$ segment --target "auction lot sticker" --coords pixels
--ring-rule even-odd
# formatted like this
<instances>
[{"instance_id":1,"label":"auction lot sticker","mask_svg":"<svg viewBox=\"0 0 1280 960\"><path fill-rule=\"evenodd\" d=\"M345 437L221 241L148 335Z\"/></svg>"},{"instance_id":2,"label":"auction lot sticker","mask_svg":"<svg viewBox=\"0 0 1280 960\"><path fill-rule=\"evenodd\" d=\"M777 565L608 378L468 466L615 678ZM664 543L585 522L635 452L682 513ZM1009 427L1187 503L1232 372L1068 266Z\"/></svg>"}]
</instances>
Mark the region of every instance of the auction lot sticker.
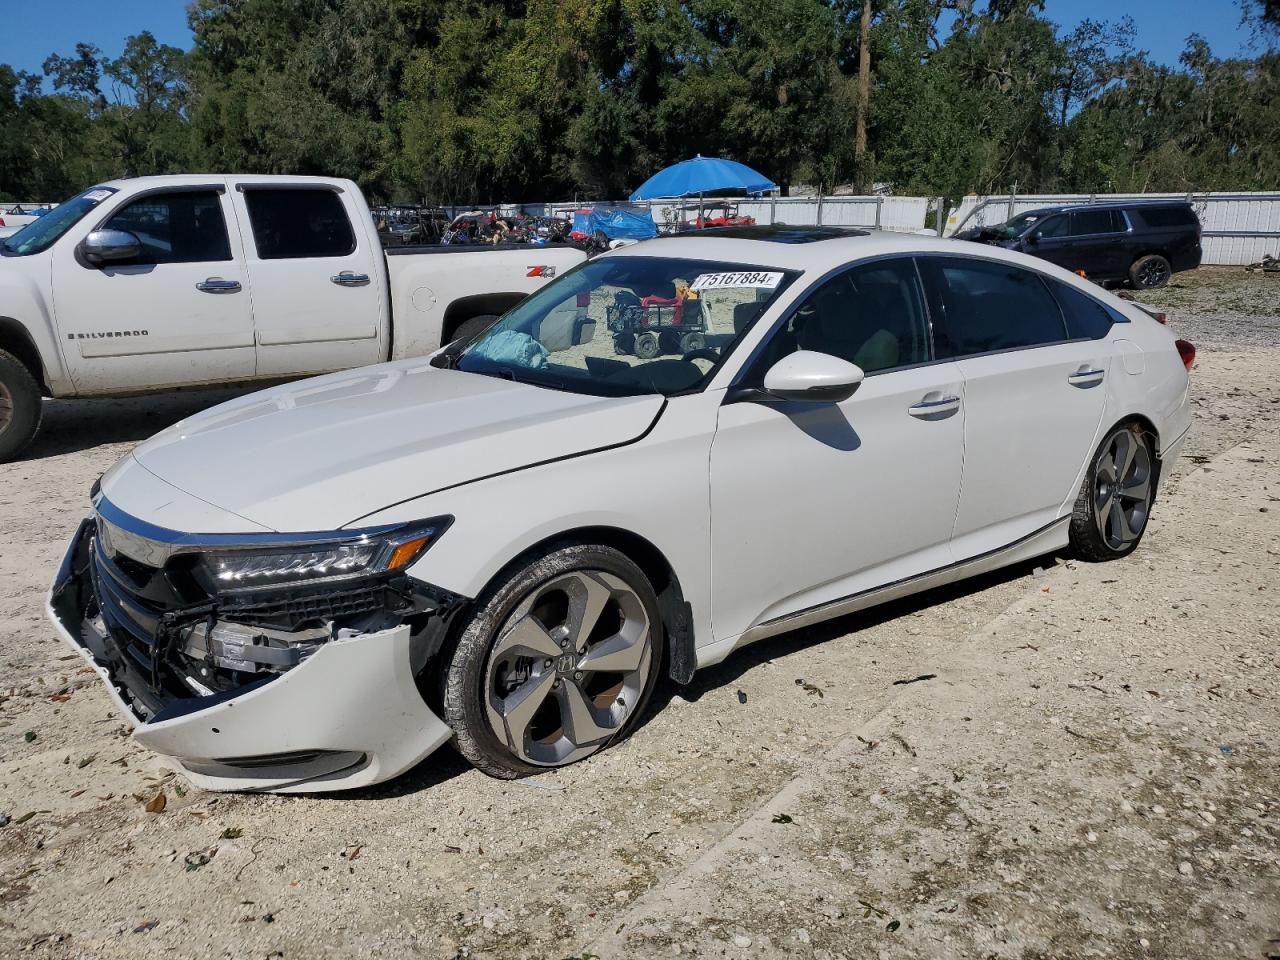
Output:
<instances>
[{"instance_id":1,"label":"auction lot sticker","mask_svg":"<svg viewBox=\"0 0 1280 960\"><path fill-rule=\"evenodd\" d=\"M745 271L747 272L735 272L715 273L700 275L690 287L695 291L730 288L753 288L774 289L779 285L783 277L783 272Z\"/></svg>"}]
</instances>

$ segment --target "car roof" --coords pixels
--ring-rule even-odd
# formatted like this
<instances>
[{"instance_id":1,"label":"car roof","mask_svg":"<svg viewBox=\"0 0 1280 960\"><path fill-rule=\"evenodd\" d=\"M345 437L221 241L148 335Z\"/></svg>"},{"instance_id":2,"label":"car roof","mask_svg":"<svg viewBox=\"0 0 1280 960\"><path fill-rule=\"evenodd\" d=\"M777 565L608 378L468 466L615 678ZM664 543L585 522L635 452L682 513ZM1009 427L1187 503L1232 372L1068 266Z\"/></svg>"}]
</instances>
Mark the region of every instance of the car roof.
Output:
<instances>
[{"instance_id":1,"label":"car roof","mask_svg":"<svg viewBox=\"0 0 1280 960\"><path fill-rule=\"evenodd\" d=\"M938 237L933 234L914 234L832 227L789 227L780 224L773 227L733 227L702 230L650 239L609 252L601 257L646 256L716 261L747 266L813 272L824 272L854 261L888 254L941 253L979 255L989 259L1014 259L1043 266L1043 262L998 248ZM792 236L797 231L814 233L815 238L798 241Z\"/></svg>"}]
</instances>

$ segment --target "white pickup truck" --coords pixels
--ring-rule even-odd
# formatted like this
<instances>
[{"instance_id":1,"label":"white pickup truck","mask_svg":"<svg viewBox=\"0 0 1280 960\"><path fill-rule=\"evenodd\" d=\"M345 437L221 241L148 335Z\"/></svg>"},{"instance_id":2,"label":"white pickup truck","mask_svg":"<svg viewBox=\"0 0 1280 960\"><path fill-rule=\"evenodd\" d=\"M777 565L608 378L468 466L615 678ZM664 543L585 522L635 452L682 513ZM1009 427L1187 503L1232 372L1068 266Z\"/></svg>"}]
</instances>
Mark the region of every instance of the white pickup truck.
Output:
<instances>
[{"instance_id":1,"label":"white pickup truck","mask_svg":"<svg viewBox=\"0 0 1280 960\"><path fill-rule=\"evenodd\" d=\"M367 203L353 181L312 177L185 175L111 181L84 191L0 242L0 463L17 455L35 435L41 419L41 397L94 397L287 379L425 354L479 330L549 279L586 259L584 252L569 246L479 246L399 247L383 252Z\"/></svg>"}]
</instances>

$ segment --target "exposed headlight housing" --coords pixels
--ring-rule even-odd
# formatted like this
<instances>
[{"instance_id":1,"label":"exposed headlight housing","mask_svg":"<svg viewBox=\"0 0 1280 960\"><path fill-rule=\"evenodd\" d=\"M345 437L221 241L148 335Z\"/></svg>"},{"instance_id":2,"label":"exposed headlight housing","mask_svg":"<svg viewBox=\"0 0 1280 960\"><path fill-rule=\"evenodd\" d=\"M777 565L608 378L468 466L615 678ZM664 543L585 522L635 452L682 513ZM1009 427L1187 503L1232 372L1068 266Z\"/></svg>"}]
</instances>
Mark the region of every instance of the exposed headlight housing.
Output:
<instances>
[{"instance_id":1,"label":"exposed headlight housing","mask_svg":"<svg viewBox=\"0 0 1280 960\"><path fill-rule=\"evenodd\" d=\"M228 592L353 579L401 571L410 566L445 529L447 519L409 526L334 533L332 538L307 539L293 544L265 547L247 544L242 547L212 550L201 554L198 566L215 592Z\"/></svg>"}]
</instances>

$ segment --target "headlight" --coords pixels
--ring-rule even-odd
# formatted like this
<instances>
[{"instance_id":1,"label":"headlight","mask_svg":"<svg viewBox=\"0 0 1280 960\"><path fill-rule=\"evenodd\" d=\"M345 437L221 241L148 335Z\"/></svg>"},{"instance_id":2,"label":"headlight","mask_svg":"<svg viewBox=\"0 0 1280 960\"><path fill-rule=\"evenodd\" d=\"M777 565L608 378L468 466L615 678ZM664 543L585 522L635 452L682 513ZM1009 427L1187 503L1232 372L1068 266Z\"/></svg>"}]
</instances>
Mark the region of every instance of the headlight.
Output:
<instances>
[{"instance_id":1,"label":"headlight","mask_svg":"<svg viewBox=\"0 0 1280 960\"><path fill-rule=\"evenodd\" d=\"M403 570L413 563L445 528L447 522L433 522L423 525L334 534L332 539L320 539L288 545L259 548L252 546L207 552L201 555L199 566L216 591L252 589L334 580L343 580Z\"/></svg>"}]
</instances>

